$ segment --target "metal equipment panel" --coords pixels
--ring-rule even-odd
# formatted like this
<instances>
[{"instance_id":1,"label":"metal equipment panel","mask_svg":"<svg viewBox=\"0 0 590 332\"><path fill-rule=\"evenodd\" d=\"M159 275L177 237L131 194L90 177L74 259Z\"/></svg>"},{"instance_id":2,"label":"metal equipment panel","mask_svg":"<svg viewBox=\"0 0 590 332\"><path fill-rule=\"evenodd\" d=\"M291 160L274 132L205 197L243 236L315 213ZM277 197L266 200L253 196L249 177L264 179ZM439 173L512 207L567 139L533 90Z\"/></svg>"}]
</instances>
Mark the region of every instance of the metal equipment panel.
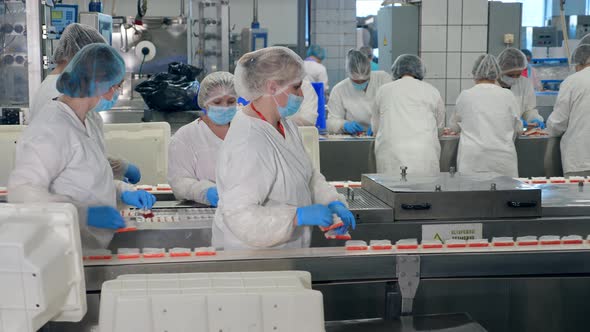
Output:
<instances>
[{"instance_id":1,"label":"metal equipment panel","mask_svg":"<svg viewBox=\"0 0 590 332\"><path fill-rule=\"evenodd\" d=\"M379 66L380 70L389 71L393 63L397 57L403 54L418 54L419 46L419 24L420 20L419 15L419 8L416 6L406 6L396 7L390 6L379 9L378 16L378 34L379 56Z\"/></svg>"},{"instance_id":2,"label":"metal equipment panel","mask_svg":"<svg viewBox=\"0 0 590 332\"><path fill-rule=\"evenodd\" d=\"M504 34L514 34L514 42L513 47L520 48L521 37L522 7L522 3L504 3L495 1L489 3L488 49L488 53L496 56L507 47L504 43Z\"/></svg>"},{"instance_id":3,"label":"metal equipment panel","mask_svg":"<svg viewBox=\"0 0 590 332\"><path fill-rule=\"evenodd\" d=\"M394 220L408 220L483 219L513 217L535 217L541 215L541 191L508 177L503 177L493 173L484 173L473 175L440 173L440 175L431 177L423 176L413 176L408 180L393 176L375 174L362 176L362 185L367 191L394 208Z\"/></svg>"}]
</instances>

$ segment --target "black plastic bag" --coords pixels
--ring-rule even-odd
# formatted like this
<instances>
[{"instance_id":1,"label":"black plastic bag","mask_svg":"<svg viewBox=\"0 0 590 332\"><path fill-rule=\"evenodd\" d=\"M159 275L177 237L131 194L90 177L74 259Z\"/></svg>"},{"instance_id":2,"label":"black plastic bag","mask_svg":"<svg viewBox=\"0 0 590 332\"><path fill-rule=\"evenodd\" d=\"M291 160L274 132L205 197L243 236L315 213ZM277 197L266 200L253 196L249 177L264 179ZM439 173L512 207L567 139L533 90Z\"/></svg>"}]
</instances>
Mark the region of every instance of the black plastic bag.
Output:
<instances>
[{"instance_id":1,"label":"black plastic bag","mask_svg":"<svg viewBox=\"0 0 590 332\"><path fill-rule=\"evenodd\" d=\"M140 94L147 105L151 110L170 112L192 110L198 110L197 96L199 89L199 82L194 79L199 74L201 70L195 67L177 62L169 64L168 73L159 73L153 76L149 79L137 85L135 89Z\"/></svg>"}]
</instances>

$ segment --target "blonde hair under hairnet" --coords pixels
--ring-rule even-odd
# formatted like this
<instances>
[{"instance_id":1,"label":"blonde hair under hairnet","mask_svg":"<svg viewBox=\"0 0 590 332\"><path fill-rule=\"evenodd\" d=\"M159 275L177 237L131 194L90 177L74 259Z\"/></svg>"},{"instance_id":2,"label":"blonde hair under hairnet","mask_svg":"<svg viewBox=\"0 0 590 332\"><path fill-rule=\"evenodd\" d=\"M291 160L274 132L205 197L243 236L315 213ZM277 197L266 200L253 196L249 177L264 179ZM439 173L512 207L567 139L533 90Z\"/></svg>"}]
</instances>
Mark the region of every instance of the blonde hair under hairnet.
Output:
<instances>
[{"instance_id":1,"label":"blonde hair under hairnet","mask_svg":"<svg viewBox=\"0 0 590 332\"><path fill-rule=\"evenodd\" d=\"M485 55L481 55L475 62L472 71L473 76L476 81L486 80L491 81L495 81L500 78L501 74L501 70L498 63L496 59L493 55L487 54Z\"/></svg>"},{"instance_id":2,"label":"blonde hair under hairnet","mask_svg":"<svg viewBox=\"0 0 590 332\"><path fill-rule=\"evenodd\" d=\"M359 50L352 49L348 51L346 61L346 73L349 78L353 80L367 80L370 78L371 68L371 62L369 58Z\"/></svg>"},{"instance_id":3,"label":"blonde hair under hairnet","mask_svg":"<svg viewBox=\"0 0 590 332\"><path fill-rule=\"evenodd\" d=\"M524 53L518 49L514 48L507 48L499 54L498 58L498 62L503 74L513 71L520 71L524 70L527 66L527 61L526 57Z\"/></svg>"},{"instance_id":4,"label":"blonde hair under hairnet","mask_svg":"<svg viewBox=\"0 0 590 332\"><path fill-rule=\"evenodd\" d=\"M242 56L238 62L235 72L235 89L239 96L251 101L270 93L267 89L267 82L272 81L277 83L281 89L285 88L289 85L297 82L303 80L305 73L303 67L303 60L293 51L285 47L269 47L248 53Z\"/></svg>"},{"instance_id":5,"label":"blonde hair under hairnet","mask_svg":"<svg viewBox=\"0 0 590 332\"><path fill-rule=\"evenodd\" d=\"M67 62L71 60L84 46L95 43L107 44L104 38L99 32L99 31L89 26L77 23L70 23L64 30L60 38L53 55L54 60L56 63Z\"/></svg>"},{"instance_id":6,"label":"blonde hair under hairnet","mask_svg":"<svg viewBox=\"0 0 590 332\"><path fill-rule=\"evenodd\" d=\"M214 72L206 76L201 83L198 95L198 104L200 108L205 109L212 100L225 96L229 96L238 97L234 85L234 75L228 72L218 71L219 72Z\"/></svg>"}]
</instances>

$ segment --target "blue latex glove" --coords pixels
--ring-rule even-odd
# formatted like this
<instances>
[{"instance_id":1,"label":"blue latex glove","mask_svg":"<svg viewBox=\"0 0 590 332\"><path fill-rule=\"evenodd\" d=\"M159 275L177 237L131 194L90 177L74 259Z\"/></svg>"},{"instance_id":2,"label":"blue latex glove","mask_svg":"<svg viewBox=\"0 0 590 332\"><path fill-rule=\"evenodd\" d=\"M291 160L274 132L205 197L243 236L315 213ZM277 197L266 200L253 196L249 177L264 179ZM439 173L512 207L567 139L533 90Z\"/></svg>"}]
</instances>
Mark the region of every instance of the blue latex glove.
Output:
<instances>
[{"instance_id":1,"label":"blue latex glove","mask_svg":"<svg viewBox=\"0 0 590 332\"><path fill-rule=\"evenodd\" d=\"M156 197L146 191L142 190L136 191L129 191L123 192L121 196L121 200L126 204L137 208L146 209L151 209L156 201Z\"/></svg>"},{"instance_id":2,"label":"blue latex glove","mask_svg":"<svg viewBox=\"0 0 590 332\"><path fill-rule=\"evenodd\" d=\"M126 171L124 175L128 183L134 184L138 183L141 179L141 175L140 171L138 167L130 163L129 163Z\"/></svg>"},{"instance_id":3,"label":"blue latex glove","mask_svg":"<svg viewBox=\"0 0 590 332\"><path fill-rule=\"evenodd\" d=\"M87 211L87 225L98 228L117 229L125 227L125 222L119 211L114 208L110 206L100 206L96 207L89 207Z\"/></svg>"},{"instance_id":4,"label":"blue latex glove","mask_svg":"<svg viewBox=\"0 0 590 332\"><path fill-rule=\"evenodd\" d=\"M353 134L353 135L364 131L364 129L361 125L354 121L349 121L344 124L344 131L349 134Z\"/></svg>"},{"instance_id":5,"label":"blue latex glove","mask_svg":"<svg viewBox=\"0 0 590 332\"><path fill-rule=\"evenodd\" d=\"M528 122L521 117L521 120L523 124L523 128L527 128L528 126Z\"/></svg>"},{"instance_id":6,"label":"blue latex glove","mask_svg":"<svg viewBox=\"0 0 590 332\"><path fill-rule=\"evenodd\" d=\"M369 126L366 133L368 137L369 136L373 136L374 132L373 134L372 128L373 127Z\"/></svg>"},{"instance_id":7,"label":"blue latex glove","mask_svg":"<svg viewBox=\"0 0 590 332\"><path fill-rule=\"evenodd\" d=\"M344 224L346 229L350 227L354 230L356 227L355 217L342 202L338 201L333 201L328 206L332 213L338 215Z\"/></svg>"},{"instance_id":8,"label":"blue latex glove","mask_svg":"<svg viewBox=\"0 0 590 332\"><path fill-rule=\"evenodd\" d=\"M218 192L216 187L212 187L208 189L206 193L206 198L209 202L212 207L217 207L219 199Z\"/></svg>"},{"instance_id":9,"label":"blue latex glove","mask_svg":"<svg viewBox=\"0 0 590 332\"><path fill-rule=\"evenodd\" d=\"M328 227L332 225L333 221L332 212L326 205L316 204L303 207L299 207L296 214L297 216L297 226L313 226Z\"/></svg>"},{"instance_id":10,"label":"blue latex glove","mask_svg":"<svg viewBox=\"0 0 590 332\"><path fill-rule=\"evenodd\" d=\"M536 124L539 129L545 129L546 127L545 123L542 121L538 119L535 119L531 121L532 124Z\"/></svg>"}]
</instances>

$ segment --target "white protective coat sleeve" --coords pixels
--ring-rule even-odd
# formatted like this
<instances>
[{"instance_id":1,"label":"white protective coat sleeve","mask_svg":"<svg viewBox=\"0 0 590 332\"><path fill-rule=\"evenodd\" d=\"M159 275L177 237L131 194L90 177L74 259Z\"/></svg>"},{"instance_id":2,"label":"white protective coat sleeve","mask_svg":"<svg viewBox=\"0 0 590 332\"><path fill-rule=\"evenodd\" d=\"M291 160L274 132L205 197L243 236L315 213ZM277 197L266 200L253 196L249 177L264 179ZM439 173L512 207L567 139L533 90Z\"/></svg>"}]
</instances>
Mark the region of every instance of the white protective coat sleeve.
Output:
<instances>
[{"instance_id":1,"label":"white protective coat sleeve","mask_svg":"<svg viewBox=\"0 0 590 332\"><path fill-rule=\"evenodd\" d=\"M552 112L547 121L547 130L550 137L561 137L567 130L570 117L571 109L571 91L567 81L562 84Z\"/></svg>"},{"instance_id":2,"label":"white protective coat sleeve","mask_svg":"<svg viewBox=\"0 0 590 332\"><path fill-rule=\"evenodd\" d=\"M438 131L439 136L441 136L445 125L445 118L446 110L444 102L440 96L439 96L436 108L434 111L434 115L436 119Z\"/></svg>"},{"instance_id":3,"label":"white protective coat sleeve","mask_svg":"<svg viewBox=\"0 0 590 332\"><path fill-rule=\"evenodd\" d=\"M522 110L522 116L528 123L538 118L540 121L544 121L543 117L539 114L536 108L536 97L533 84L531 80L522 76L521 79L518 80L517 93L522 95L517 95L517 99L521 100Z\"/></svg>"},{"instance_id":4,"label":"white protective coat sleeve","mask_svg":"<svg viewBox=\"0 0 590 332\"><path fill-rule=\"evenodd\" d=\"M371 113L371 128L373 132L373 137L376 137L379 130L380 117L380 113L379 110L381 107L381 97L384 92L383 87L380 87L376 94L375 99L375 107L372 108Z\"/></svg>"},{"instance_id":5,"label":"white protective coat sleeve","mask_svg":"<svg viewBox=\"0 0 590 332\"><path fill-rule=\"evenodd\" d=\"M248 246L263 248L271 247L285 243L290 239L295 228L295 221L297 206L281 204L261 206L265 202L278 174L277 164L263 162L255 163L251 162L252 159L262 161L268 160L277 153L269 149L264 149L254 143L245 142L242 154L232 156L232 164L243 165L239 172L230 172L235 169L231 167L219 167L219 163L224 161L218 159L217 176L218 187L220 191L222 214L225 224L233 234ZM223 184L225 179L231 179L230 183L239 184L226 188Z\"/></svg>"},{"instance_id":6,"label":"white protective coat sleeve","mask_svg":"<svg viewBox=\"0 0 590 332\"><path fill-rule=\"evenodd\" d=\"M311 187L313 195L313 203L327 205L335 201L339 201L348 207L345 197L337 192L335 187L329 184L325 179L325 178L318 170L314 169L313 175L311 181Z\"/></svg>"},{"instance_id":7,"label":"white protective coat sleeve","mask_svg":"<svg viewBox=\"0 0 590 332\"><path fill-rule=\"evenodd\" d=\"M21 203L60 202L71 203L75 205L78 211L79 225L81 232L83 242L89 229L86 222L88 205L77 202L72 198L68 196L51 193L49 189L51 182L66 166L66 164L70 157L65 150L57 148L55 144L49 143L45 140L39 139L23 144L22 152L17 155L17 164L23 166L13 170L10 179L8 193L8 201L12 203ZM36 167L36 165L44 165L44 167ZM95 234L98 229L92 229Z\"/></svg>"},{"instance_id":8,"label":"white protective coat sleeve","mask_svg":"<svg viewBox=\"0 0 590 332\"><path fill-rule=\"evenodd\" d=\"M315 126L317 120L318 114L318 97L312 85L308 80L304 80L301 87L303 94L304 99L299 111L290 118L297 126Z\"/></svg>"},{"instance_id":9,"label":"white protective coat sleeve","mask_svg":"<svg viewBox=\"0 0 590 332\"><path fill-rule=\"evenodd\" d=\"M454 111L449 121L449 129L457 133L459 133L461 129L460 125L461 121L462 121L461 116L457 110ZM457 106L458 104L459 106L460 102L461 94L457 100Z\"/></svg>"},{"instance_id":10,"label":"white protective coat sleeve","mask_svg":"<svg viewBox=\"0 0 590 332\"><path fill-rule=\"evenodd\" d=\"M328 105L328 112L329 112L327 124L327 128L330 133L342 133L346 119L345 121L346 110L344 106L344 100L340 90L338 89L333 89L330 95Z\"/></svg>"},{"instance_id":11,"label":"white protective coat sleeve","mask_svg":"<svg viewBox=\"0 0 590 332\"><path fill-rule=\"evenodd\" d=\"M124 177L128 167L128 162L125 160L121 158L117 158L112 156L107 156L107 158L111 167L113 172L113 176L115 180L123 180Z\"/></svg>"},{"instance_id":12,"label":"white protective coat sleeve","mask_svg":"<svg viewBox=\"0 0 590 332\"><path fill-rule=\"evenodd\" d=\"M209 188L217 186L214 183L205 179L201 180L195 179L192 171L193 165L192 166L193 159L187 157L193 153L189 147L183 142L179 140L173 140L169 146L169 161L168 180L176 198L190 200L203 204L210 204L206 197L206 193Z\"/></svg>"}]
</instances>

